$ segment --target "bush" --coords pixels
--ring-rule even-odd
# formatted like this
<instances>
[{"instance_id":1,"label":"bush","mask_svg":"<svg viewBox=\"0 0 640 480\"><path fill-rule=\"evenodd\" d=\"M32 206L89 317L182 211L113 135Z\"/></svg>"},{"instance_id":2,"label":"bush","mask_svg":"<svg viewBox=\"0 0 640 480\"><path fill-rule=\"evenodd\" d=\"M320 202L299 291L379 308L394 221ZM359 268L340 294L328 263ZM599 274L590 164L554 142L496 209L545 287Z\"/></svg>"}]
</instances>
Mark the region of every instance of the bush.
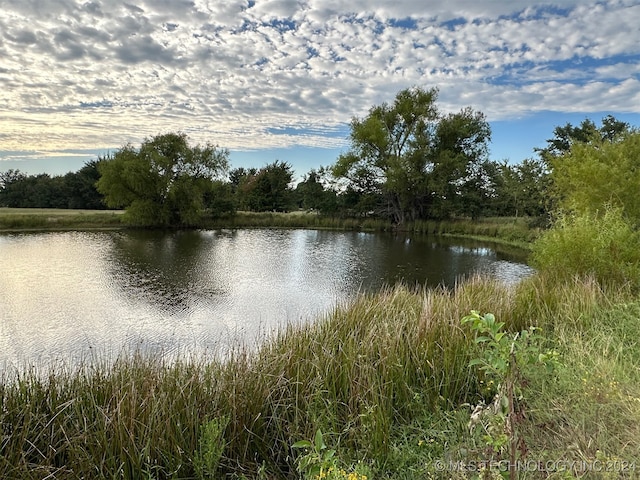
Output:
<instances>
[{"instance_id":1,"label":"bush","mask_svg":"<svg viewBox=\"0 0 640 480\"><path fill-rule=\"evenodd\" d=\"M593 276L602 284L628 284L635 288L640 287L640 234L623 218L621 209L606 207L604 214L584 213L568 215L560 215L553 228L543 234L534 244L531 263L535 268L561 278L569 278L575 276Z\"/></svg>"}]
</instances>

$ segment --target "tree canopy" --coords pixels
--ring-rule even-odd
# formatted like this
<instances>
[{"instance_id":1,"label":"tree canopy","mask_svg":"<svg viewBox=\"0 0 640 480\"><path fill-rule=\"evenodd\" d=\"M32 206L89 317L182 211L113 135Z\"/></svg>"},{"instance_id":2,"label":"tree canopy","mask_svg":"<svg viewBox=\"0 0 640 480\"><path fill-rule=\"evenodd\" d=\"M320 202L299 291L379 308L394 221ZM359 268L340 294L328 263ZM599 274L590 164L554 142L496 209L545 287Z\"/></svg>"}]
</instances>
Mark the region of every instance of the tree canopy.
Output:
<instances>
[{"instance_id":1,"label":"tree canopy","mask_svg":"<svg viewBox=\"0 0 640 480\"><path fill-rule=\"evenodd\" d=\"M289 163L276 161L263 167L259 170L239 168L232 171L230 176L232 184L237 185L237 193L241 207L260 212L265 211L273 211L284 212L293 209L293 199L291 185L293 178L293 169Z\"/></svg>"},{"instance_id":2,"label":"tree canopy","mask_svg":"<svg viewBox=\"0 0 640 480\"><path fill-rule=\"evenodd\" d=\"M228 165L228 151L209 144L202 146L189 146L186 135L181 133L168 133L145 140L139 150L128 144L98 166L101 176L97 183L97 189L104 195L106 204L113 208L126 208L126 219L131 223L147 226L187 226L197 224L206 211L206 202L216 188L215 180L227 173Z\"/></svg>"},{"instance_id":3,"label":"tree canopy","mask_svg":"<svg viewBox=\"0 0 640 480\"><path fill-rule=\"evenodd\" d=\"M362 193L378 193L384 195L386 212L398 225L408 220L433 216L446 216L452 213L457 202L460 206L466 185L473 175L474 167L486 159L490 128L483 115L468 108L458 113L441 115L436 107L437 89L424 90L416 87L400 91L392 104L385 103L371 108L368 115L363 118L353 118L351 124L351 148L347 153L340 156L333 168L333 175L345 179L349 188Z\"/></svg>"},{"instance_id":4,"label":"tree canopy","mask_svg":"<svg viewBox=\"0 0 640 480\"><path fill-rule=\"evenodd\" d=\"M547 147L540 149L535 149L544 161L550 162L554 159L562 156L570 151L572 146L576 144L586 144L594 142L614 142L623 135L630 132L631 128L629 124L618 120L610 114L602 119L600 128L590 119L583 120L579 126L573 126L570 122L562 126L557 126L553 131L554 137L547 140Z\"/></svg>"},{"instance_id":5,"label":"tree canopy","mask_svg":"<svg viewBox=\"0 0 640 480\"><path fill-rule=\"evenodd\" d=\"M640 224L640 196L638 192L640 184L640 131L632 131L616 137L615 141L597 139L587 143L575 143L567 153L551 160L553 182L563 208L579 212L587 212L604 211L606 205L619 207L633 223Z\"/></svg>"},{"instance_id":6,"label":"tree canopy","mask_svg":"<svg viewBox=\"0 0 640 480\"><path fill-rule=\"evenodd\" d=\"M0 173L0 206L19 208L61 208L84 209L104 209L103 196L95 189L95 184L99 177L98 166L100 159L88 162L77 172L70 172L62 176L51 176L47 174L29 175L13 169Z\"/></svg>"}]
</instances>

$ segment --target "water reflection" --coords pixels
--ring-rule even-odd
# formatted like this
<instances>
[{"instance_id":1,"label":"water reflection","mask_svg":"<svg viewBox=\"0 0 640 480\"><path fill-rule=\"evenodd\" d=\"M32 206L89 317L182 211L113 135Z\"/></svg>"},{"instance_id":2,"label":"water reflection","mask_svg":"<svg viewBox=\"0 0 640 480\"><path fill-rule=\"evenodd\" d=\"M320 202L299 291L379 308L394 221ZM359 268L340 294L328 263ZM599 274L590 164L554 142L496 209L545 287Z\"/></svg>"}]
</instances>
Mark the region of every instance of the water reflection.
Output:
<instances>
[{"instance_id":1,"label":"water reflection","mask_svg":"<svg viewBox=\"0 0 640 480\"><path fill-rule=\"evenodd\" d=\"M100 357L140 348L172 353L215 351L243 341L250 342L286 323L310 320L327 311L335 304L353 297L359 291L370 291L401 281L409 284L452 285L463 276L475 273L488 274L512 283L532 272L520 259L509 257L483 245L471 242L454 242L425 237L303 230L222 230L218 231L152 232L84 232L8 235L0 236L0 259L4 268L0 280L0 362L19 363L49 363L55 359L90 359L97 350Z\"/></svg>"}]
</instances>

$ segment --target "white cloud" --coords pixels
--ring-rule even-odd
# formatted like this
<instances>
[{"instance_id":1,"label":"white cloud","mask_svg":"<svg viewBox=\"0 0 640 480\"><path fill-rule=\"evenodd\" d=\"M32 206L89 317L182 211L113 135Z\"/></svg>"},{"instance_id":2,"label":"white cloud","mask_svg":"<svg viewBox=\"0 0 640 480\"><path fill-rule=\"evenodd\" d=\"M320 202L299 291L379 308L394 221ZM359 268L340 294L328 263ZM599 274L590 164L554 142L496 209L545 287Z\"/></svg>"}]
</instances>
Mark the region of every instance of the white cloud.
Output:
<instances>
[{"instance_id":1,"label":"white cloud","mask_svg":"<svg viewBox=\"0 0 640 480\"><path fill-rule=\"evenodd\" d=\"M477 1L353 0L347 3L337 0L129 0L6 0L0 15L0 151L25 149L42 150L115 147L162 132L182 129L199 141L211 140L229 148L269 148L293 145L337 147L345 141L326 132L346 124L353 115L363 115L374 104L391 100L398 90L414 85L439 88L442 108L453 111L469 105L486 113L490 119L512 118L537 110L580 111L639 111L640 5L633 1L585 2L563 0L532 5L528 0L481 2ZM272 127L304 128L303 133L274 134Z\"/></svg>"}]
</instances>

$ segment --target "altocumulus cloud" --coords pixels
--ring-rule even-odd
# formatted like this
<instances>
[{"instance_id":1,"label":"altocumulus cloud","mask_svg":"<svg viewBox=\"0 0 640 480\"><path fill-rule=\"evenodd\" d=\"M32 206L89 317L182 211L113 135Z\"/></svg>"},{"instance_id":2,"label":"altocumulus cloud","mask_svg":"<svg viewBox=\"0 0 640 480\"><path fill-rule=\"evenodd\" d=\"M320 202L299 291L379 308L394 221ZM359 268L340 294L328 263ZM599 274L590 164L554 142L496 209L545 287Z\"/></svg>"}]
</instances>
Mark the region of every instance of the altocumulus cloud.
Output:
<instances>
[{"instance_id":1,"label":"altocumulus cloud","mask_svg":"<svg viewBox=\"0 0 640 480\"><path fill-rule=\"evenodd\" d=\"M628 0L531 2L522 0L491 1L332 0L3 0L0 16L0 158L16 158L16 152L39 152L50 157L56 152L118 147L164 131L186 131L194 141L211 141L239 151L293 146L335 148L344 145L346 127L352 115L363 115L371 105L390 100L398 90L414 85L440 88L440 106L449 111L469 105L486 113L491 121L520 117L539 111L584 112L612 111L638 113L640 106L640 2Z\"/></svg>"}]
</instances>

